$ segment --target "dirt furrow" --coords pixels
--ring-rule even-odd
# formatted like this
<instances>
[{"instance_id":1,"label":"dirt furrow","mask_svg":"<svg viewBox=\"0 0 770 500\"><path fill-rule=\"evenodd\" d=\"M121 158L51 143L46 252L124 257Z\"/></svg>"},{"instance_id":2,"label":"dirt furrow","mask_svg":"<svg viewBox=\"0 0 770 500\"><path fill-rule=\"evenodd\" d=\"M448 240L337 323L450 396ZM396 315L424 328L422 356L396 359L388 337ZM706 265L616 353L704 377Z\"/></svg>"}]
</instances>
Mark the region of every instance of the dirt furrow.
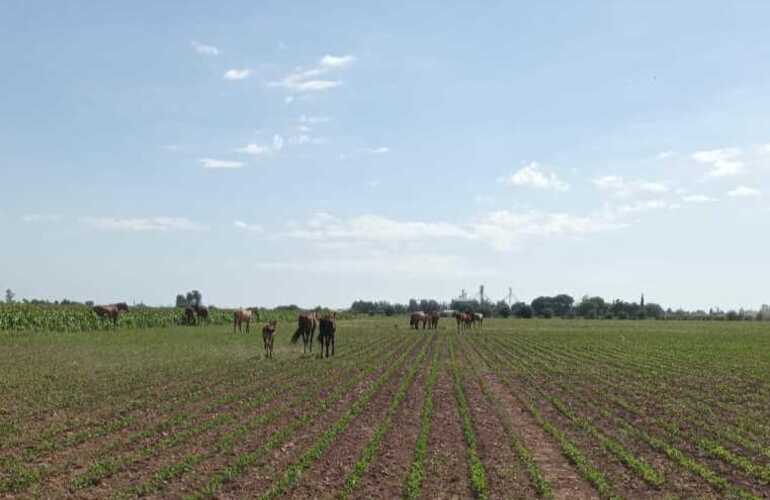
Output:
<instances>
[{"instance_id":1,"label":"dirt furrow","mask_svg":"<svg viewBox=\"0 0 770 500\"><path fill-rule=\"evenodd\" d=\"M558 445L538 424L535 420L494 374L485 374L484 378L488 388L497 399L502 401L524 444L531 452L546 479L551 483L555 498L560 499L592 499L599 498L596 492L589 483L585 481L562 454Z\"/></svg>"},{"instance_id":2,"label":"dirt furrow","mask_svg":"<svg viewBox=\"0 0 770 500\"><path fill-rule=\"evenodd\" d=\"M434 391L434 410L430 437L428 441L428 451L426 467L426 475L422 488L422 497L428 499L457 499L468 498L472 496L467 470L467 454L458 410L455 403L452 377L447 366L443 366L439 374Z\"/></svg>"}]
</instances>

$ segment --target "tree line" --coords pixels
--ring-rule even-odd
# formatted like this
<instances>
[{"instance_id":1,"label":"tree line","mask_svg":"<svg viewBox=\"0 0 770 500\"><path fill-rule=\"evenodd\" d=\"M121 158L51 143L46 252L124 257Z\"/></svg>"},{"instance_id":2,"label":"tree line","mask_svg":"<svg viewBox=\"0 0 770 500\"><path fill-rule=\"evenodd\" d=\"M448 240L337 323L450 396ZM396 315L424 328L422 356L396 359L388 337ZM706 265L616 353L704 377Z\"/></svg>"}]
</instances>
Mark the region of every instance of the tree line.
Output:
<instances>
[{"instance_id":1,"label":"tree line","mask_svg":"<svg viewBox=\"0 0 770 500\"><path fill-rule=\"evenodd\" d=\"M645 303L643 296L639 302L629 302L621 300L608 301L598 296L583 296L578 303L569 294L559 294L554 296L540 296L528 303L520 301L510 304L505 301L492 302L473 299L455 299L449 302L442 302L431 299L410 299L407 304L393 303L386 301L376 301L358 300L352 303L350 311L357 314L390 316L418 311L453 311L481 313L488 317L512 317L524 319L535 318L566 318L638 320L642 319L697 320L725 320L730 321L753 320L770 320L770 307L765 306L758 312L739 310L723 311L715 307L707 311L701 310L689 311L682 309L664 309L661 305L654 303Z\"/></svg>"}]
</instances>

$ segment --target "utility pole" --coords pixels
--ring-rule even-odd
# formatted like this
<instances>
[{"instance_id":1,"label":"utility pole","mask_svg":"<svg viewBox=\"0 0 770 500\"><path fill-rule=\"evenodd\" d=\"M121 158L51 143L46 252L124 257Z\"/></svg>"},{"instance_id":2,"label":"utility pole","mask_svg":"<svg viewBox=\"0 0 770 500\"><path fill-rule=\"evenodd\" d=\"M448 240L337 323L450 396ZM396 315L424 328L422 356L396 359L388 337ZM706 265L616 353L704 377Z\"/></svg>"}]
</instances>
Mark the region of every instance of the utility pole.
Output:
<instances>
[{"instance_id":1,"label":"utility pole","mask_svg":"<svg viewBox=\"0 0 770 500\"><path fill-rule=\"evenodd\" d=\"M484 295L484 285L482 284L479 289L480 303L482 306L485 302Z\"/></svg>"}]
</instances>

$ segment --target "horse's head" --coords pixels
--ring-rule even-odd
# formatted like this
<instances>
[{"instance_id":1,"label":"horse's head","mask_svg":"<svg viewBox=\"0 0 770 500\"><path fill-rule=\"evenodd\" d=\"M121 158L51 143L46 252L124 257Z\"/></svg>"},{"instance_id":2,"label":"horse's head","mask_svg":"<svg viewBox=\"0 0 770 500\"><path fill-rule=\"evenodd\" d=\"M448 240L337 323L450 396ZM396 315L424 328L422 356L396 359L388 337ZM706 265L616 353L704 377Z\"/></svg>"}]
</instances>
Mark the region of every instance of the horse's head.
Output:
<instances>
[{"instance_id":1,"label":"horse's head","mask_svg":"<svg viewBox=\"0 0 770 500\"><path fill-rule=\"evenodd\" d=\"M122 311L127 312L130 310L125 302L121 302L116 304L116 307L118 311Z\"/></svg>"}]
</instances>

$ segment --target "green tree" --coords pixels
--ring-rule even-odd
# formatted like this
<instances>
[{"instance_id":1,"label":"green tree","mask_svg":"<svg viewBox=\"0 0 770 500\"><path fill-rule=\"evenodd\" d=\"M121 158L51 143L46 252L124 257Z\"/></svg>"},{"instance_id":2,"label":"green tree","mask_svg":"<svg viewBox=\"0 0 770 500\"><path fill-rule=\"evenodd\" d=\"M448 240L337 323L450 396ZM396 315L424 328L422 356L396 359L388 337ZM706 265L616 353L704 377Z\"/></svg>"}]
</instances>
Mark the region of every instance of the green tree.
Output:
<instances>
[{"instance_id":1,"label":"green tree","mask_svg":"<svg viewBox=\"0 0 770 500\"><path fill-rule=\"evenodd\" d=\"M12 304L14 301L15 294L10 288L6 290L5 295L5 302L8 304Z\"/></svg>"}]
</instances>

